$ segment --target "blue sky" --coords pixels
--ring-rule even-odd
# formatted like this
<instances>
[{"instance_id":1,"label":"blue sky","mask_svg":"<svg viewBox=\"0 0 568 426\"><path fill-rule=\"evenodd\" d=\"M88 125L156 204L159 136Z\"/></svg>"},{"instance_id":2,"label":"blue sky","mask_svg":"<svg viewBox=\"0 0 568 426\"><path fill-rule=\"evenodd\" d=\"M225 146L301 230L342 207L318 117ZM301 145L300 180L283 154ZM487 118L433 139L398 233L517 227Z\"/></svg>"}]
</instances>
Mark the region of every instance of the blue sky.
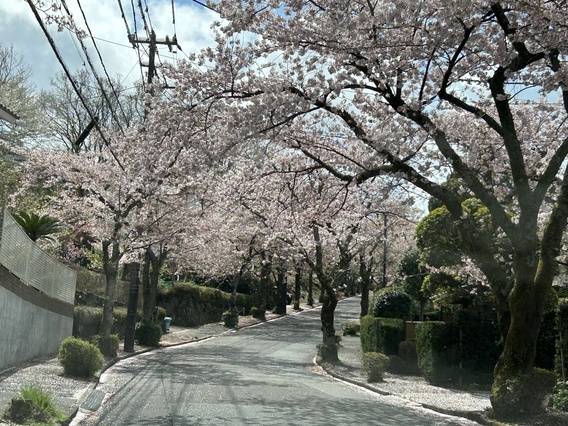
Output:
<instances>
[{"instance_id":1,"label":"blue sky","mask_svg":"<svg viewBox=\"0 0 568 426\"><path fill-rule=\"evenodd\" d=\"M87 30L78 3L82 7L108 72L112 76L120 74L127 87L134 81L141 78L138 54L128 42L126 24L120 14L119 0L65 0L79 28ZM5 46L13 46L14 50L21 55L33 73L32 82L39 88L48 88L50 79L62 69L26 0L1 0L0 5L0 42ZM186 54L197 51L213 41L211 34L210 25L217 17L214 13L191 0L174 0L175 26L173 22L171 0L142 0L143 5L147 6L149 19L158 39L164 39L167 34L170 38L176 33L182 52L172 53L164 46L159 48L159 56L162 62L185 58ZM56 25L49 25L48 30L68 67L73 71L83 67L89 67L85 60L80 44L68 30L58 32ZM96 51L91 40L87 37L84 41L90 56L98 71L102 76L102 68ZM130 0L121 0L130 31L134 32L134 21ZM147 38L140 17L140 12L136 7L137 33L140 38ZM61 0L52 0L59 4Z\"/></svg>"}]
</instances>

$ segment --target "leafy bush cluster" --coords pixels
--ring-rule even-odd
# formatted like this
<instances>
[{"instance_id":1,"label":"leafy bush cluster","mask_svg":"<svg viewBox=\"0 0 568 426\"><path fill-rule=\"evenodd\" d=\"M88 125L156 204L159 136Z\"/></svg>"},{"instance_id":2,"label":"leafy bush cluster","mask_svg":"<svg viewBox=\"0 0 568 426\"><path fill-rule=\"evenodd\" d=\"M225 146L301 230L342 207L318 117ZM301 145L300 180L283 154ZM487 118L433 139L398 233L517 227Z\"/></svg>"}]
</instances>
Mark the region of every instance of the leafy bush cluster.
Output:
<instances>
[{"instance_id":1,"label":"leafy bush cluster","mask_svg":"<svg viewBox=\"0 0 568 426\"><path fill-rule=\"evenodd\" d=\"M58 355L58 360L64 369L64 374L67 375L87 378L91 377L102 367L103 361L103 355L97 346L78 338L70 337L62 341Z\"/></svg>"},{"instance_id":2,"label":"leafy bush cluster","mask_svg":"<svg viewBox=\"0 0 568 426\"><path fill-rule=\"evenodd\" d=\"M393 287L387 287L376 294L373 299L371 305L371 312L375 317L388 318L397 318L401 319L410 316L412 305L412 300L410 296L400 289Z\"/></svg>"},{"instance_id":3,"label":"leafy bush cluster","mask_svg":"<svg viewBox=\"0 0 568 426\"><path fill-rule=\"evenodd\" d=\"M362 364L362 372L367 375L368 382L378 382L383 380L384 373L385 373L389 365L389 357L384 354L376 352L367 352L363 353Z\"/></svg>"},{"instance_id":4,"label":"leafy bush cluster","mask_svg":"<svg viewBox=\"0 0 568 426\"><path fill-rule=\"evenodd\" d=\"M160 347L160 340L162 335L162 331L160 325L153 323L145 324L141 323L137 325L135 332L135 338L140 345L154 347Z\"/></svg>"}]
</instances>

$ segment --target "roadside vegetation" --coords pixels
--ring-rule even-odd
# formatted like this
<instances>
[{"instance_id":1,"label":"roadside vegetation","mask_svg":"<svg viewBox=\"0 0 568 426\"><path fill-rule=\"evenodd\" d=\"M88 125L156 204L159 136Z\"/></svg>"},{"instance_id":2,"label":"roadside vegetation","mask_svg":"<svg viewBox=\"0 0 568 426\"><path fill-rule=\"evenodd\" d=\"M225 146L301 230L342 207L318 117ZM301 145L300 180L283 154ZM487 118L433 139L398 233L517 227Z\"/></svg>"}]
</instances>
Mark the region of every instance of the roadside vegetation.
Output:
<instances>
[{"instance_id":1,"label":"roadside vegetation","mask_svg":"<svg viewBox=\"0 0 568 426\"><path fill-rule=\"evenodd\" d=\"M6 422L22 425L63 425L68 424L68 417L61 411L57 407L51 395L39 386L35 385L22 387L17 398L12 399L3 413L1 419Z\"/></svg>"}]
</instances>

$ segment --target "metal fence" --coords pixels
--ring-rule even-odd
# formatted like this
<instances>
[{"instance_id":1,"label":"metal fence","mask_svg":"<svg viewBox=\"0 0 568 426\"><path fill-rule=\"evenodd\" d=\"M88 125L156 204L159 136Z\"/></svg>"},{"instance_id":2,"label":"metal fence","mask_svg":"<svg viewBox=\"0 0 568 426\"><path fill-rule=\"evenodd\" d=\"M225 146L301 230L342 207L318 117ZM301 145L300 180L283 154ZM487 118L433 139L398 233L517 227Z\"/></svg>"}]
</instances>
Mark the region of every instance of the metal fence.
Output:
<instances>
[{"instance_id":1,"label":"metal fence","mask_svg":"<svg viewBox=\"0 0 568 426\"><path fill-rule=\"evenodd\" d=\"M74 305L77 272L54 259L33 242L15 221L5 208L0 241L0 263L27 285L31 286L51 297Z\"/></svg>"}]
</instances>

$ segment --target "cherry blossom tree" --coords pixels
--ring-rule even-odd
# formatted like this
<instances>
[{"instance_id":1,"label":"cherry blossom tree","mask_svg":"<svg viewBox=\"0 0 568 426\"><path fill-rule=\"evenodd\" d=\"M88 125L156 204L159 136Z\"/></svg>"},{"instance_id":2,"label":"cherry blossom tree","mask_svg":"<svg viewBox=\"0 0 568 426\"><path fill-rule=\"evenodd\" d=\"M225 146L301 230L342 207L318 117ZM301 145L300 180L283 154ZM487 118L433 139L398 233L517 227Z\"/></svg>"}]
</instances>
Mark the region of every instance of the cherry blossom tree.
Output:
<instances>
[{"instance_id":1,"label":"cherry blossom tree","mask_svg":"<svg viewBox=\"0 0 568 426\"><path fill-rule=\"evenodd\" d=\"M151 250L154 244L162 244L167 236L173 234L172 227L180 223L166 216L171 209L172 193L178 199L191 180L191 158L185 157L189 150L177 139L168 138L168 129L148 133L147 128L153 128L157 125L149 119L146 123L147 129L131 129L127 133L114 135L114 139L100 150L77 153L47 149L20 149L19 153L26 159L21 165L25 183L20 190L21 194L40 182L44 191L49 191L49 209L64 222L75 226L88 224L92 233L100 243L103 257L103 267L106 278L106 287L102 321L100 331L102 335L109 336L112 328L113 320L114 299L120 262L128 255L137 261L139 250ZM156 134L160 135L162 139L154 140ZM162 211L157 210L155 206L162 206ZM179 166L183 163L183 171Z\"/></svg>"},{"instance_id":2,"label":"cherry blossom tree","mask_svg":"<svg viewBox=\"0 0 568 426\"><path fill-rule=\"evenodd\" d=\"M183 94L190 87L201 88L189 100L208 104L214 115L224 113L231 132L209 136L224 146L234 146L251 139L274 140L305 155L317 166L349 185L359 184L383 175L405 181L441 201L465 235L471 225L457 192L438 183L450 172L464 181L464 186L488 209L493 225L511 242L510 262L503 262L483 239L471 239L466 253L490 284L503 333L503 350L496 368L491 402L496 415L508 415L520 408L538 411L540 406L526 403L522 396L532 377L541 375L533 370L538 330L555 273L568 211L568 177L565 160L568 153L567 121L568 99L565 62L568 46L567 10L561 1L449 1L442 6L436 1L409 2L404 0L363 2L329 0L307 1L240 1L218 0L209 3L223 14L215 47L195 58L196 65L181 66L172 77Z\"/></svg>"}]
</instances>

